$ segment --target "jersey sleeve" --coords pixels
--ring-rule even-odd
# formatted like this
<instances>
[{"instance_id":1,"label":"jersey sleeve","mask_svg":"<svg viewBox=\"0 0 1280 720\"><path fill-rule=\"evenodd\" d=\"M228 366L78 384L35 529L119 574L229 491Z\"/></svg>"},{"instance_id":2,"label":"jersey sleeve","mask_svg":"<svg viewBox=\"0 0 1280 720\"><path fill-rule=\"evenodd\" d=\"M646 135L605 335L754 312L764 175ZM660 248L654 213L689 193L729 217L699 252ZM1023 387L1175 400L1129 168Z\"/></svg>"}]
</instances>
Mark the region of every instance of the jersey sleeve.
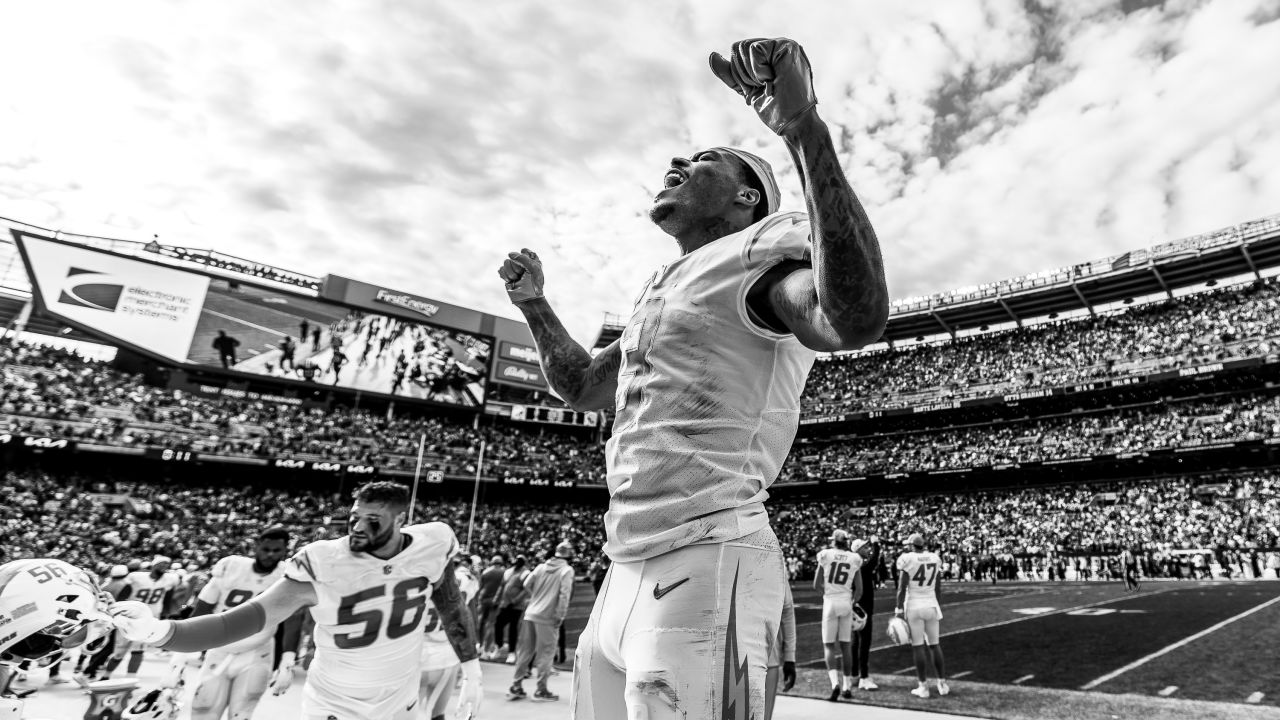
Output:
<instances>
[{"instance_id":1,"label":"jersey sleeve","mask_svg":"<svg viewBox=\"0 0 1280 720\"><path fill-rule=\"evenodd\" d=\"M197 597L199 601L211 604L215 604L221 599L224 589L230 558L225 556L212 567L209 580L200 591Z\"/></svg>"},{"instance_id":2,"label":"jersey sleeve","mask_svg":"<svg viewBox=\"0 0 1280 720\"><path fill-rule=\"evenodd\" d=\"M284 563L284 577L291 580L308 583L324 583L323 575L325 548L324 541L317 541L304 546Z\"/></svg>"},{"instance_id":3,"label":"jersey sleeve","mask_svg":"<svg viewBox=\"0 0 1280 720\"><path fill-rule=\"evenodd\" d=\"M459 552L459 544L453 529L443 522L431 522L407 527L405 531L413 535L416 541L423 542L421 573L433 584L439 581L443 573L448 566L452 557Z\"/></svg>"},{"instance_id":4,"label":"jersey sleeve","mask_svg":"<svg viewBox=\"0 0 1280 720\"><path fill-rule=\"evenodd\" d=\"M811 258L812 248L810 222L806 214L798 212L775 213L761 222L745 241L743 260L752 265L760 264L771 266L785 260L807 261Z\"/></svg>"},{"instance_id":5,"label":"jersey sleeve","mask_svg":"<svg viewBox=\"0 0 1280 720\"><path fill-rule=\"evenodd\" d=\"M856 573L860 570L864 562L863 557L854 551L851 555L851 571Z\"/></svg>"}]
</instances>

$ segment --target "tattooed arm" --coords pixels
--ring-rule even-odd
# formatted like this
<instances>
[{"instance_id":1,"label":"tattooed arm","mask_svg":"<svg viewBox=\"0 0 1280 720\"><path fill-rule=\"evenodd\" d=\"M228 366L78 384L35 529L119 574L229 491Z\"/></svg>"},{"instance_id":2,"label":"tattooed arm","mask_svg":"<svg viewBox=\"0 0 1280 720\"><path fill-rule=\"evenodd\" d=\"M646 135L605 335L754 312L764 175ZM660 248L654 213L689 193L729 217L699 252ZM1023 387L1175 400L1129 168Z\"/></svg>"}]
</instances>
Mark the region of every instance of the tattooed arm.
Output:
<instances>
[{"instance_id":1,"label":"tattooed arm","mask_svg":"<svg viewBox=\"0 0 1280 720\"><path fill-rule=\"evenodd\" d=\"M617 340L594 358L580 345L572 339L544 297L544 270L537 253L524 247L520 252L510 252L497 274L505 281L509 298L522 311L535 339L541 366L551 388L574 409L580 411L603 409L613 406L621 357L620 346Z\"/></svg>"},{"instance_id":2,"label":"tattooed arm","mask_svg":"<svg viewBox=\"0 0 1280 720\"><path fill-rule=\"evenodd\" d=\"M603 409L613 406L621 358L620 342L616 340L594 358L571 337L544 297L517 304L523 313L535 339L542 369L552 389L575 410L582 411Z\"/></svg>"},{"instance_id":3,"label":"tattooed arm","mask_svg":"<svg viewBox=\"0 0 1280 720\"><path fill-rule=\"evenodd\" d=\"M473 620L450 564L442 573L440 579L434 583L431 600L439 616L443 630L461 662L465 663L478 658L477 645L477 637Z\"/></svg>"},{"instance_id":4,"label":"tattooed arm","mask_svg":"<svg viewBox=\"0 0 1280 720\"><path fill-rule=\"evenodd\" d=\"M792 333L806 346L818 351L853 350L877 340L883 332L889 313L888 295L879 243L866 213L844 176L828 128L815 111L809 111L783 134L800 175L811 224L813 247L812 263L786 262L767 274L752 292L752 306L765 325Z\"/></svg>"}]
</instances>

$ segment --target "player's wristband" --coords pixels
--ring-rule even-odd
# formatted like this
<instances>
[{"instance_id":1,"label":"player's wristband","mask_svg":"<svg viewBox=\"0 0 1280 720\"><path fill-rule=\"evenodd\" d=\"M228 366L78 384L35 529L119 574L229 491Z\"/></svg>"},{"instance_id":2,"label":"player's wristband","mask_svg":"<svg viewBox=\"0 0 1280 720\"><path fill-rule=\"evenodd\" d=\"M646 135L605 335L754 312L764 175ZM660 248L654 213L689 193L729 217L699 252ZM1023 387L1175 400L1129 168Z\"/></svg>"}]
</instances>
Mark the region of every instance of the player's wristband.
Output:
<instances>
[{"instance_id":1,"label":"player's wristband","mask_svg":"<svg viewBox=\"0 0 1280 720\"><path fill-rule=\"evenodd\" d=\"M280 668L292 668L296 663L296 653L291 651L285 651L281 653L279 665Z\"/></svg>"},{"instance_id":2,"label":"player's wristband","mask_svg":"<svg viewBox=\"0 0 1280 720\"><path fill-rule=\"evenodd\" d=\"M226 645L252 636L264 629L266 620L265 612L259 603L249 601L229 611L176 622L170 622L171 630L169 637L158 644L160 648L180 652L197 652Z\"/></svg>"}]
</instances>

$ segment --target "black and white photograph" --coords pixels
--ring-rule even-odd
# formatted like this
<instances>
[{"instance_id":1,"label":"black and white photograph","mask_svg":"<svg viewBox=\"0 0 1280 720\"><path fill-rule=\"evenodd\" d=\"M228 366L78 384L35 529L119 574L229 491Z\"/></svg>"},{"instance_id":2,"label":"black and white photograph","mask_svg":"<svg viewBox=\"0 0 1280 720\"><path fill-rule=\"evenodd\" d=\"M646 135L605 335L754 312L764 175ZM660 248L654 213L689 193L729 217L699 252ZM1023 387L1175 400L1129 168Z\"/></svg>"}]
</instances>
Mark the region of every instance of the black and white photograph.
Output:
<instances>
[{"instance_id":1,"label":"black and white photograph","mask_svg":"<svg viewBox=\"0 0 1280 720\"><path fill-rule=\"evenodd\" d=\"M120 3L55 0L7 9L0 52L0 688L0 720L1086 720L1280 720L1280 200L1280 0L817 0L801 3L436 2Z\"/></svg>"}]
</instances>

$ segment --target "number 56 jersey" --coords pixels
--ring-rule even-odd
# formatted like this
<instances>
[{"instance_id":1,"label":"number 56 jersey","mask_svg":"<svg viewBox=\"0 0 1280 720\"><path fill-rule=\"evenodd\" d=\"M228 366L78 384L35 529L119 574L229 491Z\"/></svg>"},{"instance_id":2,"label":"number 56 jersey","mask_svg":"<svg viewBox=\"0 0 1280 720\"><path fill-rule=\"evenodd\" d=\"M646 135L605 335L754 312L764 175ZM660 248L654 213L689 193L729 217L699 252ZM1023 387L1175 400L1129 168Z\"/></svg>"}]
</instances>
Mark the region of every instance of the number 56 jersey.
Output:
<instances>
[{"instance_id":1,"label":"number 56 jersey","mask_svg":"<svg viewBox=\"0 0 1280 720\"><path fill-rule=\"evenodd\" d=\"M391 693L410 686L416 699L424 633L421 628L434 582L439 580L459 546L451 527L436 521L402 528L408 544L394 557L384 560L367 553L351 551L348 537L309 543L285 563L285 578L313 585L318 602L309 610L315 622L316 653L309 671L307 693L319 692L325 700L341 698L352 714L371 717L393 717L396 707L377 709Z\"/></svg>"}]
</instances>

